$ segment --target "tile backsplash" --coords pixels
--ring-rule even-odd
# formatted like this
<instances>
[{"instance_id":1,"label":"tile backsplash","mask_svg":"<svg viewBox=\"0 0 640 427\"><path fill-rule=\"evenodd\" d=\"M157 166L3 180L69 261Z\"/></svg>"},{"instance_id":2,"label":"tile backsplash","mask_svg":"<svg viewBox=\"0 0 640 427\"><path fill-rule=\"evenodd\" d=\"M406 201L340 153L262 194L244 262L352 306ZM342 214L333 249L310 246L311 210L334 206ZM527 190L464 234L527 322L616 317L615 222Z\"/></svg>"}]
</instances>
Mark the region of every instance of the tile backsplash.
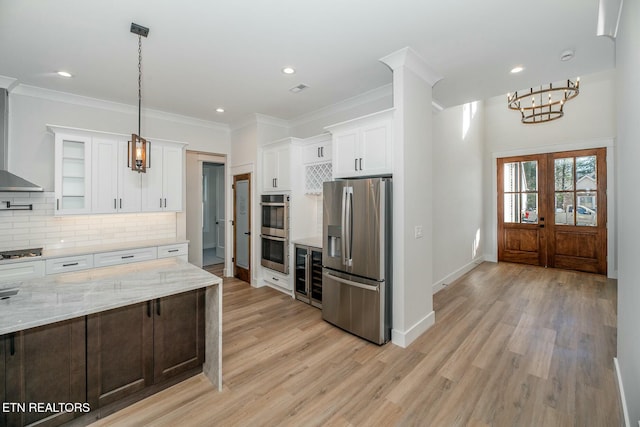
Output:
<instances>
[{"instance_id":1,"label":"tile backsplash","mask_svg":"<svg viewBox=\"0 0 640 427\"><path fill-rule=\"evenodd\" d=\"M54 216L55 194L51 192L37 193L0 193L0 250L12 250L41 247L45 249L58 249L76 247L104 245L108 244L176 238L177 234L177 226L176 213L172 212L122 214ZM33 204L33 210L6 210L7 200L12 206Z\"/></svg>"}]
</instances>

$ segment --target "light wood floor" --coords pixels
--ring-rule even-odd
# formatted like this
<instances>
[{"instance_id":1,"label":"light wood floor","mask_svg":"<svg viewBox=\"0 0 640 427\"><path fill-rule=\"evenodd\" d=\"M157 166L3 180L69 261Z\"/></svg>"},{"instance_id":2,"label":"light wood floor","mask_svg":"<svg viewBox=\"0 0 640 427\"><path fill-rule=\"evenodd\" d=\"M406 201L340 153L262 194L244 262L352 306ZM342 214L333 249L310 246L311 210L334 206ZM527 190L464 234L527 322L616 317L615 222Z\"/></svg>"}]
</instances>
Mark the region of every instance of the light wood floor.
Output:
<instances>
[{"instance_id":1,"label":"light wood floor","mask_svg":"<svg viewBox=\"0 0 640 427\"><path fill-rule=\"evenodd\" d=\"M256 289L235 279L225 279L223 307L223 392L217 393L201 374L117 413L94 425L107 426L257 426L370 425L488 426L621 426L613 365L616 346L616 282L596 275L502 263L485 263L434 296L436 324L405 350L390 343L379 348L323 322L320 311L269 288Z\"/></svg>"}]
</instances>

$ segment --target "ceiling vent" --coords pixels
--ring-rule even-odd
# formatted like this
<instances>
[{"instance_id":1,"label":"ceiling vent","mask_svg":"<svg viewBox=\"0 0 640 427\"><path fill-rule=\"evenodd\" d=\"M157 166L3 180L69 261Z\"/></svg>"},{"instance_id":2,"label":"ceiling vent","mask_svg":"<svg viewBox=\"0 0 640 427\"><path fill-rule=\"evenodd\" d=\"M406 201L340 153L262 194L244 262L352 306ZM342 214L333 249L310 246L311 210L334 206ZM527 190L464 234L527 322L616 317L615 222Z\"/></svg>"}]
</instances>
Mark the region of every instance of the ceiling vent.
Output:
<instances>
[{"instance_id":1,"label":"ceiling vent","mask_svg":"<svg viewBox=\"0 0 640 427\"><path fill-rule=\"evenodd\" d=\"M310 87L304 84L300 84L298 85L293 87L288 90L293 93L298 93Z\"/></svg>"}]
</instances>

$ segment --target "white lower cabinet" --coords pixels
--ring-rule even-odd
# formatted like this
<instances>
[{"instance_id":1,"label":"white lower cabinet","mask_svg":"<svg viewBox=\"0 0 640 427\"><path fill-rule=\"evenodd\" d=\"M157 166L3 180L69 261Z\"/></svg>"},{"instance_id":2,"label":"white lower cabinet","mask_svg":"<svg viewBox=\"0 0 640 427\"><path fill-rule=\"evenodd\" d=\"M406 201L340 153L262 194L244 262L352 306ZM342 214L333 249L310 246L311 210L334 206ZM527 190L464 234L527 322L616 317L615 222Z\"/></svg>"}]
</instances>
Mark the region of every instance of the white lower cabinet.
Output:
<instances>
[{"instance_id":1,"label":"white lower cabinet","mask_svg":"<svg viewBox=\"0 0 640 427\"><path fill-rule=\"evenodd\" d=\"M157 247L149 247L145 248L99 253L94 254L94 267L100 267L130 263L157 259Z\"/></svg>"},{"instance_id":2,"label":"white lower cabinet","mask_svg":"<svg viewBox=\"0 0 640 427\"><path fill-rule=\"evenodd\" d=\"M24 261L5 264L0 265L0 284L15 281L25 280L34 278L43 277L45 274L45 263L41 260L34 261Z\"/></svg>"},{"instance_id":3,"label":"white lower cabinet","mask_svg":"<svg viewBox=\"0 0 640 427\"><path fill-rule=\"evenodd\" d=\"M157 257L159 258L179 257L186 260L186 258L188 255L188 243L181 243L179 244L174 244L170 245L158 246L157 251Z\"/></svg>"},{"instance_id":4,"label":"white lower cabinet","mask_svg":"<svg viewBox=\"0 0 640 427\"><path fill-rule=\"evenodd\" d=\"M272 285L278 288L278 289L291 291L293 289L290 275L285 275L275 271L268 269L263 269L263 279L267 285Z\"/></svg>"},{"instance_id":5,"label":"white lower cabinet","mask_svg":"<svg viewBox=\"0 0 640 427\"><path fill-rule=\"evenodd\" d=\"M87 255L82 255L66 257L45 259L46 275L83 270L93 268L93 254L85 254Z\"/></svg>"}]
</instances>

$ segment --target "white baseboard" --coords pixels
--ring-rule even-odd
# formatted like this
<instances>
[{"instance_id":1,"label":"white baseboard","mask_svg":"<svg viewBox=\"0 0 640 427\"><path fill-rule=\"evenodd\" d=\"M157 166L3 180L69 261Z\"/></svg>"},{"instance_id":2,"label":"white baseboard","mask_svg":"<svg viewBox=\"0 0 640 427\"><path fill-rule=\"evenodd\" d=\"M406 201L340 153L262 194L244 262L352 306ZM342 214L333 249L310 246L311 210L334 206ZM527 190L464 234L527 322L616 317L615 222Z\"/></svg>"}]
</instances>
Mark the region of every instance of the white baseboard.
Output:
<instances>
[{"instance_id":1,"label":"white baseboard","mask_svg":"<svg viewBox=\"0 0 640 427\"><path fill-rule=\"evenodd\" d=\"M618 359L614 356L614 365L616 376L617 383L619 391L619 397L621 402L624 419L624 423L625 427L631 427L629 416L624 390ZM639 423L640 426L640 420Z\"/></svg>"},{"instance_id":2,"label":"white baseboard","mask_svg":"<svg viewBox=\"0 0 640 427\"><path fill-rule=\"evenodd\" d=\"M406 331L402 332L392 328L392 342L400 347L405 348L426 331L435 323L435 312L431 311L430 313Z\"/></svg>"},{"instance_id":3,"label":"white baseboard","mask_svg":"<svg viewBox=\"0 0 640 427\"><path fill-rule=\"evenodd\" d=\"M450 274L433 284L433 294L438 292L468 272L475 268L484 261L484 256L479 256L469 263Z\"/></svg>"}]
</instances>

